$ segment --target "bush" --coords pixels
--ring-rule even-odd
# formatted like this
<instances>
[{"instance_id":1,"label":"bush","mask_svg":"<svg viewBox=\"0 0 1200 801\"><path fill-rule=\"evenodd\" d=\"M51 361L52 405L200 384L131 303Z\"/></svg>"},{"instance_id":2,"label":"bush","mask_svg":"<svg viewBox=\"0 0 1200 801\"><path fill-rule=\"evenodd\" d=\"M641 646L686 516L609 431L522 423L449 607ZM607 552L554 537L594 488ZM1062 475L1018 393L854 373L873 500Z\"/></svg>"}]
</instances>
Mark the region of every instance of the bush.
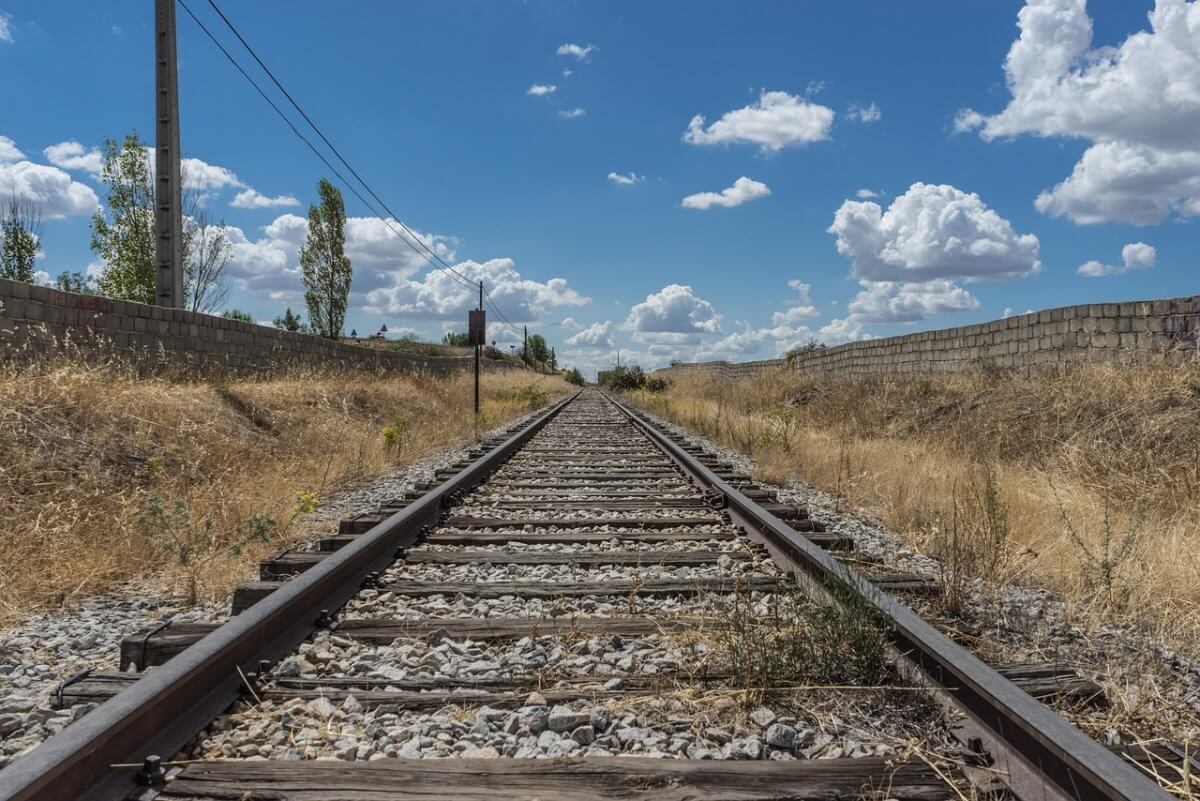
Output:
<instances>
[{"instance_id":1,"label":"bush","mask_svg":"<svg viewBox=\"0 0 1200 801\"><path fill-rule=\"evenodd\" d=\"M223 318L240 321L248 323L254 323L254 318L250 313L235 309L228 309L221 314Z\"/></svg>"},{"instance_id":2,"label":"bush","mask_svg":"<svg viewBox=\"0 0 1200 801\"><path fill-rule=\"evenodd\" d=\"M665 378L656 376L646 379L645 385L645 389L652 393L659 393L665 391L669 386L669 380Z\"/></svg>"},{"instance_id":3,"label":"bush","mask_svg":"<svg viewBox=\"0 0 1200 801\"><path fill-rule=\"evenodd\" d=\"M641 366L635 365L631 367L621 366L605 373L603 383L617 391L626 391L639 389L645 386L646 378Z\"/></svg>"},{"instance_id":4,"label":"bush","mask_svg":"<svg viewBox=\"0 0 1200 801\"><path fill-rule=\"evenodd\" d=\"M578 368L573 368L565 372L563 378L569 383L578 386L584 386L586 382L582 374Z\"/></svg>"}]
</instances>

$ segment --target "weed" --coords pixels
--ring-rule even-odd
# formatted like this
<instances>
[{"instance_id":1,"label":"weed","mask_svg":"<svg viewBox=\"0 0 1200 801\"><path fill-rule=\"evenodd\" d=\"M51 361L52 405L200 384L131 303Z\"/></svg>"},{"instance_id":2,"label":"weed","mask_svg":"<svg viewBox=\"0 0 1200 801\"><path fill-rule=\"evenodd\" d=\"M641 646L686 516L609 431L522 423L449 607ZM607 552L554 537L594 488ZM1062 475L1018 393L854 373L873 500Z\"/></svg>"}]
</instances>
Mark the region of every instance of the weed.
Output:
<instances>
[{"instance_id":1,"label":"weed","mask_svg":"<svg viewBox=\"0 0 1200 801\"><path fill-rule=\"evenodd\" d=\"M389 425L385 425L381 430L382 435L386 449L393 452L398 451L403 448L407 438L411 424L407 419L401 418L397 418Z\"/></svg>"},{"instance_id":2,"label":"weed","mask_svg":"<svg viewBox=\"0 0 1200 801\"><path fill-rule=\"evenodd\" d=\"M315 510L319 503L319 498L316 493L308 491L302 491L297 494L297 514L306 514Z\"/></svg>"},{"instance_id":3,"label":"weed","mask_svg":"<svg viewBox=\"0 0 1200 801\"><path fill-rule=\"evenodd\" d=\"M878 613L863 596L846 588L832 593L834 602L824 605L813 602L798 589L782 590L755 604L739 586L719 614L714 634L716 659L729 674L730 684L742 691L745 704L756 705L774 689L810 683L876 685L883 683L890 670L885 650L889 634Z\"/></svg>"},{"instance_id":4,"label":"weed","mask_svg":"<svg viewBox=\"0 0 1200 801\"><path fill-rule=\"evenodd\" d=\"M1075 525L1052 480L1050 486L1056 500L1064 530L1077 547L1084 592L1107 613L1119 613L1127 608L1132 587L1132 579L1128 572L1132 557L1137 553L1142 533L1140 516L1136 508L1127 515L1125 531L1117 533L1117 524L1113 517L1112 501L1108 492L1102 495L1102 513L1098 535L1085 537Z\"/></svg>"}]
</instances>

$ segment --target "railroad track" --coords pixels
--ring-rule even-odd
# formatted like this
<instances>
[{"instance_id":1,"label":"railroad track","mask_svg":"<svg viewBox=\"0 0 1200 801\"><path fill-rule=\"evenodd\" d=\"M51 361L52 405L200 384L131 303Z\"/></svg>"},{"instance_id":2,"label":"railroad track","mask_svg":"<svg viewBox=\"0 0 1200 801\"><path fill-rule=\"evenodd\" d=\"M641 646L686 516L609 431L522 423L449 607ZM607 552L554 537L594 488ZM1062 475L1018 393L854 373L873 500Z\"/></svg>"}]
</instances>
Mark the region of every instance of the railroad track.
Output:
<instances>
[{"instance_id":1,"label":"railroad track","mask_svg":"<svg viewBox=\"0 0 1200 801\"><path fill-rule=\"evenodd\" d=\"M358 515L308 548L276 554L262 563L260 580L237 587L228 623L162 625L121 642L122 672L79 674L57 690L58 705L99 704L95 710L0 773L0 799L520 799L701 799L958 798L967 793L1004 791L1023 799L1161 799L1169 797L1146 776L1146 766L1186 761L1167 746L1116 751L1090 740L1041 702L1066 695L1086 703L1098 690L1086 681L1048 665L987 666L920 619L897 598L938 589L922 578L879 570L853 574L842 558L853 546L712 454L673 438L599 390L584 390L473 450L470 458L372 514ZM777 614L779 600L795 597L815 620L827 604L865 618L884 640L882 685L753 688L739 671L759 646L757 617Z\"/></svg>"}]
</instances>

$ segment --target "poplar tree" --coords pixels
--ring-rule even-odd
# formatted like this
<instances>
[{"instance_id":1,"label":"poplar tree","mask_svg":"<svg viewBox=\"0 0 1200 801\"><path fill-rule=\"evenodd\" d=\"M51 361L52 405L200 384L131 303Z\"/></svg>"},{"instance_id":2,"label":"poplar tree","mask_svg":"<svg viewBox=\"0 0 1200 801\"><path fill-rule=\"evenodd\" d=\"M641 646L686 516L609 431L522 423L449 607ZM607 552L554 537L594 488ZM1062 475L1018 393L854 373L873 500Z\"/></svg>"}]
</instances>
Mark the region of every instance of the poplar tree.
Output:
<instances>
[{"instance_id":1,"label":"poplar tree","mask_svg":"<svg viewBox=\"0 0 1200 801\"><path fill-rule=\"evenodd\" d=\"M327 180L323 179L318 184L319 204L310 206L308 217L308 234L300 252L300 261L310 328L315 334L331 339L339 338L344 324L352 275L351 262L345 254L345 235L346 215L341 192Z\"/></svg>"},{"instance_id":2,"label":"poplar tree","mask_svg":"<svg viewBox=\"0 0 1200 801\"><path fill-rule=\"evenodd\" d=\"M4 207L0 222L0 277L30 283L34 283L36 259L41 251L40 241L41 215L36 203L19 200L14 192Z\"/></svg>"}]
</instances>

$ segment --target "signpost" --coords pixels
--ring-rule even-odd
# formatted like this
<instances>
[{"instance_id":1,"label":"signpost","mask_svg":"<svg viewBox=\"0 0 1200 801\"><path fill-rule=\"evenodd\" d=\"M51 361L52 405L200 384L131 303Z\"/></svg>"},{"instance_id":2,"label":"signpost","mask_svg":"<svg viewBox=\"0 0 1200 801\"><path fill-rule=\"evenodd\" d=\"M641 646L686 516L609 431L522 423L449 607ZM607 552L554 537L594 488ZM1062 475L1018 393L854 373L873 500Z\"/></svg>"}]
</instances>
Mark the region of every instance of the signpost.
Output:
<instances>
[{"instance_id":1,"label":"signpost","mask_svg":"<svg viewBox=\"0 0 1200 801\"><path fill-rule=\"evenodd\" d=\"M477 429L480 412L480 395L479 391L481 350L486 341L486 319L483 307L483 282L479 281L479 309L468 311L468 344L474 345L474 412ZM478 430L475 431L478 439Z\"/></svg>"}]
</instances>

